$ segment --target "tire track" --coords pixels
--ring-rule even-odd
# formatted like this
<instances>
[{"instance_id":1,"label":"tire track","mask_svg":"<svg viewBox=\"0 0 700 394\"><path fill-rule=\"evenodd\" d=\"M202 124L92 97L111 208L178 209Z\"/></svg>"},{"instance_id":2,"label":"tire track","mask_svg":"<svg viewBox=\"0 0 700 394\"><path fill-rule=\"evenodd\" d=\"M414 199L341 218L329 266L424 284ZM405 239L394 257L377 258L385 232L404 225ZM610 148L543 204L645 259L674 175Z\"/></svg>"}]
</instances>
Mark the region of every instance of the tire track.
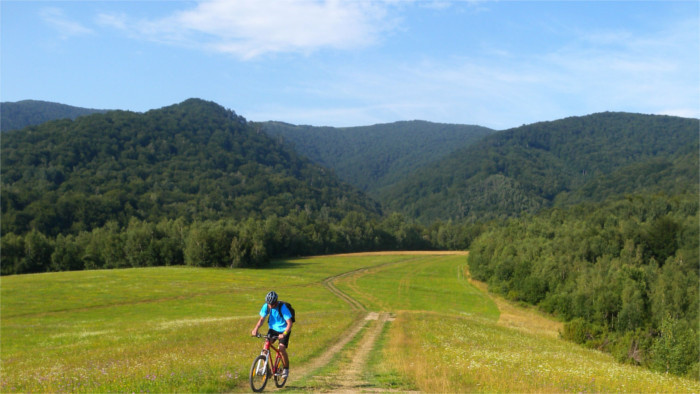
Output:
<instances>
[{"instance_id":1,"label":"tire track","mask_svg":"<svg viewBox=\"0 0 700 394\"><path fill-rule=\"evenodd\" d=\"M291 380L286 387L293 390L345 393L343 392L374 391L378 390L385 392L390 390L372 387L362 376L364 370L370 354L387 322L393 320L388 312L370 312L343 335L343 339L335 344L311 364L307 365L298 372L300 379ZM316 371L331 362L336 355L342 352L347 343L356 338L359 334L363 336L352 351L350 363L341 361L337 371L324 375L315 375ZM294 383L298 381L310 381L316 382L311 387L295 386ZM320 387L315 387L318 383L322 383Z\"/></svg>"},{"instance_id":2,"label":"tire track","mask_svg":"<svg viewBox=\"0 0 700 394\"><path fill-rule=\"evenodd\" d=\"M365 317L357 320L355 324L341 335L340 339L331 346L321 355L310 363L298 369L290 369L290 377L287 386L289 388L302 388L300 387L293 387L295 382L309 378L314 372L326 365L357 335L367 324L369 320Z\"/></svg>"},{"instance_id":3,"label":"tire track","mask_svg":"<svg viewBox=\"0 0 700 394\"><path fill-rule=\"evenodd\" d=\"M340 386L335 390L347 390L356 391L369 388L368 382L363 379L362 375L370 353L379 337L385 325L390 319L390 313L377 313L373 312L368 315L367 320L377 320L377 323L371 326L364 335L358 347L355 351L350 365L342 369L342 373L339 374L338 379Z\"/></svg>"},{"instance_id":4,"label":"tire track","mask_svg":"<svg viewBox=\"0 0 700 394\"><path fill-rule=\"evenodd\" d=\"M356 310L366 312L367 310L363 305L353 298L343 292L336 287L333 283L336 280L359 273L365 271L369 270L369 268L363 268L357 270L351 271L338 275L327 278L322 282L323 286L350 305L353 310Z\"/></svg>"},{"instance_id":5,"label":"tire track","mask_svg":"<svg viewBox=\"0 0 700 394\"><path fill-rule=\"evenodd\" d=\"M353 362L331 378L334 383L328 382L328 387L321 390L325 392L337 391L342 392L355 391L360 388L369 386L360 378L370 352L373 348L386 322L390 320L389 313L368 312L366 307L352 297L338 289L333 283L337 280L369 271L385 265L398 263L394 262L377 266L361 268L326 278L321 282L330 292L349 304L352 310L361 312L360 316L356 322L340 336L340 338L319 357L294 372L294 376L299 378L290 377L287 387L291 389L306 389L302 387L295 387L294 383L312 378L315 372L332 361L351 340L355 339L370 322L377 321L363 336L352 357Z\"/></svg>"},{"instance_id":6,"label":"tire track","mask_svg":"<svg viewBox=\"0 0 700 394\"><path fill-rule=\"evenodd\" d=\"M333 282L343 278L370 273L386 266L405 263L416 259L416 256L411 258L357 269L329 277L322 281L322 285L327 288L330 292L347 303L353 311L360 312L360 316L352 326L340 335L340 338L317 358L297 369L292 369L286 388L293 390L310 391L339 392L376 391L388 392L393 390L372 387L362 376L368 358L387 322L394 320L389 312L371 312L360 302L337 288ZM332 362L335 357L342 352L349 342L355 339L358 335L362 335L354 349L349 350L351 362L341 363L337 372L332 372L330 376L315 376L318 370ZM298 382L303 382L309 380L320 381L324 383L322 387L314 388L300 386ZM365 332L361 333L367 327Z\"/></svg>"}]
</instances>

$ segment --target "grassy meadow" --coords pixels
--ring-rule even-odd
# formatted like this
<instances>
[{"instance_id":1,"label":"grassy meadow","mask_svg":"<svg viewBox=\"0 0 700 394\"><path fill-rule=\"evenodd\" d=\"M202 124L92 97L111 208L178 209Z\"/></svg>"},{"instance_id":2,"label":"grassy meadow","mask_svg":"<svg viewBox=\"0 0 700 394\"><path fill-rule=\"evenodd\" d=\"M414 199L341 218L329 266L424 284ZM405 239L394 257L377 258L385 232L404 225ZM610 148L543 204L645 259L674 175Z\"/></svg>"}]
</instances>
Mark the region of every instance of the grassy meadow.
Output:
<instances>
[{"instance_id":1,"label":"grassy meadow","mask_svg":"<svg viewBox=\"0 0 700 394\"><path fill-rule=\"evenodd\" d=\"M558 339L552 332L557 323L543 324L543 317L494 299L469 281L465 273L466 257L461 255L370 255L326 256L278 261L265 270L170 267L54 273L3 277L1 289L0 332L0 392L207 392L248 391L247 374L251 360L260 351L261 341L248 337L268 289L276 289L282 299L293 303L298 315L289 351L293 367L314 359L362 315L323 286L323 280L352 270L356 273L336 279L335 286L361 303L367 310L391 312L397 318L386 325L368 360L364 377L379 388L422 391L553 392L611 391L630 392L700 392L700 383L616 363L611 357ZM349 343L347 351L357 344L358 339Z\"/></svg>"},{"instance_id":2,"label":"grassy meadow","mask_svg":"<svg viewBox=\"0 0 700 394\"><path fill-rule=\"evenodd\" d=\"M57 391L93 392L98 391L228 391L247 383L247 370L252 359L259 351L262 342L249 337L268 290L275 289L285 299L294 303L299 319L290 348L293 362L301 363L318 353L357 318L358 314L322 286L323 279L346 271L403 259L394 255L373 258L301 259L277 262L272 269L260 270L205 269L184 267L168 267L51 273L2 277L0 322L1 348L0 392Z\"/></svg>"},{"instance_id":3,"label":"grassy meadow","mask_svg":"<svg viewBox=\"0 0 700 394\"><path fill-rule=\"evenodd\" d=\"M360 301L370 310L394 311L397 315L387 335L389 339L383 349L383 366L377 367L377 374L402 376L409 383L402 388L432 392L699 392L700 382L656 373L637 367L619 364L610 355L584 348L558 338L552 329L562 324L544 317L532 309L521 308L496 297L488 297L483 285L470 281L463 256L417 256L404 264L380 266L351 277L342 278L335 286Z\"/></svg>"}]
</instances>

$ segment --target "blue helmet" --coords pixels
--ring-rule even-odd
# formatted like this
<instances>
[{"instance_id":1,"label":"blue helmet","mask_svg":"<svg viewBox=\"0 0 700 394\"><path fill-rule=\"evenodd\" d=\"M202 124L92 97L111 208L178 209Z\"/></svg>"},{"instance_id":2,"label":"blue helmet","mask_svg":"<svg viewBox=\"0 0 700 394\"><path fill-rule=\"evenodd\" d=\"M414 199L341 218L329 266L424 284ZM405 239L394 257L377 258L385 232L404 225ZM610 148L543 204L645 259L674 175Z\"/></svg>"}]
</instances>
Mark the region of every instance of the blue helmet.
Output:
<instances>
[{"instance_id":1,"label":"blue helmet","mask_svg":"<svg viewBox=\"0 0 700 394\"><path fill-rule=\"evenodd\" d=\"M277 302L278 298L278 294L274 291L271 291L267 294L266 299L266 303L271 304L271 305Z\"/></svg>"}]
</instances>

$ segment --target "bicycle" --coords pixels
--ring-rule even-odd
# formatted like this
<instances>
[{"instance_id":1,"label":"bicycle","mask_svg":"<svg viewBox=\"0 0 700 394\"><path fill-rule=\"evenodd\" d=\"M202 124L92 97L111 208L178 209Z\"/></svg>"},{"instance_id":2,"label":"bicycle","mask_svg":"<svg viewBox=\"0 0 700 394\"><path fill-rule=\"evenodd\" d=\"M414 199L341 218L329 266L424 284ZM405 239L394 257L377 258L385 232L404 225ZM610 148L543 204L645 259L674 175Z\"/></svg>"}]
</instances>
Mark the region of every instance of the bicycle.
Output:
<instances>
[{"instance_id":1,"label":"bicycle","mask_svg":"<svg viewBox=\"0 0 700 394\"><path fill-rule=\"evenodd\" d=\"M262 392L264 389L270 376L274 377L276 387L280 388L284 386L287 380L287 376L282 375L284 367L282 356L278 348L272 344L278 337L270 334L264 335L259 334L255 337L266 339L260 355L255 358L252 364L249 377L251 387L254 392ZM270 349L274 350L276 354L274 363L270 363Z\"/></svg>"}]
</instances>

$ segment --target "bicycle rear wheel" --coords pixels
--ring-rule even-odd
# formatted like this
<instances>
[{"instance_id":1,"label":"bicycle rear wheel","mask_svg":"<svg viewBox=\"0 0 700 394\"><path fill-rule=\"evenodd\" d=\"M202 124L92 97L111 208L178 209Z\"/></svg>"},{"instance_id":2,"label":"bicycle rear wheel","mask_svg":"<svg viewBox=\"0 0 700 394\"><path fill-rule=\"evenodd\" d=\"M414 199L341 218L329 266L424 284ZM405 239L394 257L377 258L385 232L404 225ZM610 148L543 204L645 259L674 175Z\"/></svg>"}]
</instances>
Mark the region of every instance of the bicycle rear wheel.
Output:
<instances>
[{"instance_id":1,"label":"bicycle rear wheel","mask_svg":"<svg viewBox=\"0 0 700 394\"><path fill-rule=\"evenodd\" d=\"M255 392L262 392L267 384L268 378L270 375L270 366L265 367L266 357L262 355L259 355L252 364L249 376L250 383L251 389Z\"/></svg>"},{"instance_id":2,"label":"bicycle rear wheel","mask_svg":"<svg viewBox=\"0 0 700 394\"><path fill-rule=\"evenodd\" d=\"M281 358L277 358L275 364L275 370L276 372L274 376L275 385L279 388L283 387L284 386L286 382L288 377L286 376L282 376L282 372L284 368L283 360Z\"/></svg>"}]
</instances>

